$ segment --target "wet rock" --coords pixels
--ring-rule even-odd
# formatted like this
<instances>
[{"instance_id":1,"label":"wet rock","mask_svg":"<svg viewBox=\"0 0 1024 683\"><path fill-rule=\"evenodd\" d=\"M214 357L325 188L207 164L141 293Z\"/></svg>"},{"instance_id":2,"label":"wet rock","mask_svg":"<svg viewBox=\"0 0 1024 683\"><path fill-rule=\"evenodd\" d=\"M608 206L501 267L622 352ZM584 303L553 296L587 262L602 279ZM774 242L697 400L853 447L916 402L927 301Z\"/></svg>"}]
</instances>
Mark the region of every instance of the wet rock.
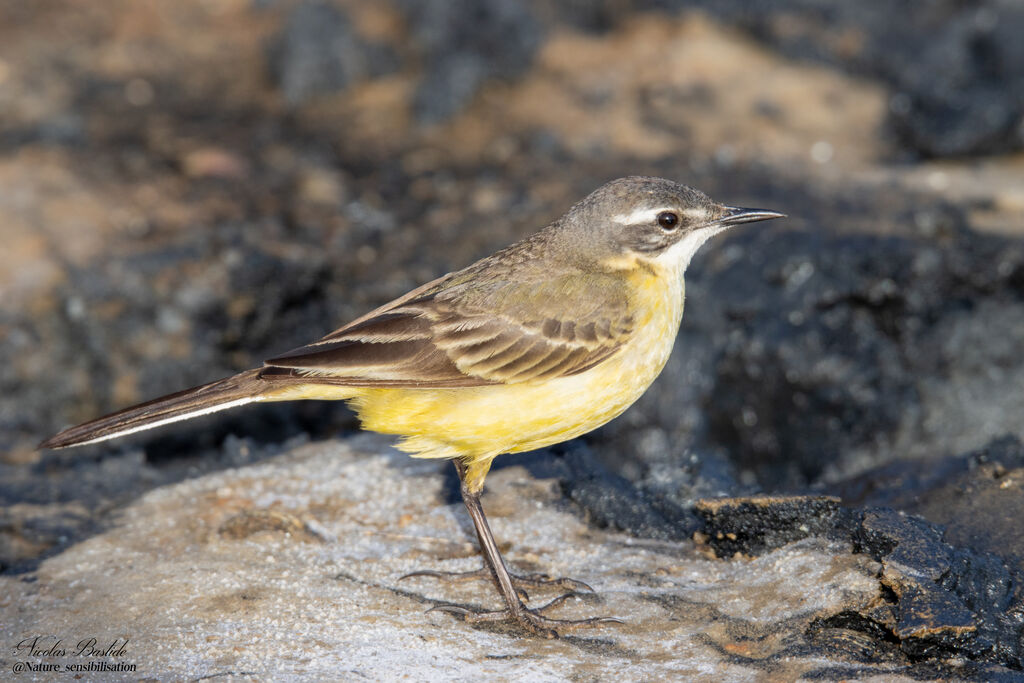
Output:
<instances>
[{"instance_id":1,"label":"wet rock","mask_svg":"<svg viewBox=\"0 0 1024 683\"><path fill-rule=\"evenodd\" d=\"M882 562L881 583L892 591L896 602L894 620L890 625L903 650L910 656L923 657L959 651L976 658L981 652L974 642L977 630L975 617L958 596L942 589L938 584L951 570L951 553L941 542L940 534L921 520L909 519L893 511L885 510L865 512L856 542L859 549Z\"/></svg>"},{"instance_id":2,"label":"wet rock","mask_svg":"<svg viewBox=\"0 0 1024 683\"><path fill-rule=\"evenodd\" d=\"M1024 446L1017 437L1008 436L994 440L981 449L959 455L933 459L925 468L918 462L894 462L834 484L828 489L850 504L891 507L922 516L946 528L945 538L955 544L998 555L1018 572L1024 572L1024 533L1019 522L1024 512Z\"/></svg>"},{"instance_id":3,"label":"wet rock","mask_svg":"<svg viewBox=\"0 0 1024 683\"><path fill-rule=\"evenodd\" d=\"M706 524L697 537L719 556L757 555L795 538L819 535L848 542L853 552L865 554L879 563L880 600L864 610L834 614L813 625L811 631L821 643L832 642L873 661L897 659L938 661L956 657L1020 669L1022 658L1020 635L1024 620L1024 603L1020 589L1022 573L1014 573L995 555L950 546L944 539L941 528L918 518L885 508L839 509L837 499L806 497L763 497L701 501L696 508Z\"/></svg>"},{"instance_id":4,"label":"wet rock","mask_svg":"<svg viewBox=\"0 0 1024 683\"><path fill-rule=\"evenodd\" d=\"M892 591L896 599L894 634L900 639L902 649L911 657L938 657L952 655L999 662L1019 669L1022 660L1019 640L1022 612L1018 582L996 557L953 548L942 541L940 532L923 521L889 510L866 510L854 534L855 548L871 555L882 563L881 582Z\"/></svg>"}]
</instances>

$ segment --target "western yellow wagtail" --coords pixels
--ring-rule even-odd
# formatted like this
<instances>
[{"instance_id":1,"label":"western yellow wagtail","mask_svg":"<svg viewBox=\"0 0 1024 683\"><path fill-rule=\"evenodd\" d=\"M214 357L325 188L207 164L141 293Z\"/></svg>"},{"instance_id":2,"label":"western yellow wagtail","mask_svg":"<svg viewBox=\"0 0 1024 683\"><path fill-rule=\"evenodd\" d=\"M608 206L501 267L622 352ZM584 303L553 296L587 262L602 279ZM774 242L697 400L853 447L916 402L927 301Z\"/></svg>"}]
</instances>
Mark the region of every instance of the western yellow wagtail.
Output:
<instances>
[{"instance_id":1,"label":"western yellow wagtail","mask_svg":"<svg viewBox=\"0 0 1024 683\"><path fill-rule=\"evenodd\" d=\"M523 585L551 584L572 589L589 587L573 580L514 576L508 572L480 505L480 493L493 459L500 454L532 450L577 437L615 418L640 397L665 366L679 328L684 304L684 272L696 250L708 239L734 225L781 217L779 212L722 206L695 189L660 178L626 177L603 185L546 228L464 269L436 279L342 327L318 341L265 362L263 367L147 402L65 430L40 445L49 449L92 443L252 402L310 399L348 400L366 429L402 436L398 447L416 457L453 459L460 480L463 499L475 526L486 569L469 574L492 577L507 607L496 612L473 612L453 604L439 607L471 621L511 620L530 632L553 636L557 631L619 620L606 618L561 621L541 614L566 596L537 609L526 608L519 594Z\"/></svg>"}]
</instances>

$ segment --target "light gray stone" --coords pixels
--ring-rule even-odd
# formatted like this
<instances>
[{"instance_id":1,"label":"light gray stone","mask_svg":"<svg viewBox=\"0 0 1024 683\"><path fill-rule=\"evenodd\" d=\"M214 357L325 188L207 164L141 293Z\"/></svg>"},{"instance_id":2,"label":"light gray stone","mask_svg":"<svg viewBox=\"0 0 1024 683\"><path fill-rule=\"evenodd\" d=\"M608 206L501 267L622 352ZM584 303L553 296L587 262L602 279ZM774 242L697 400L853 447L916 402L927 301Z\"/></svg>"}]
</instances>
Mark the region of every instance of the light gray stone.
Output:
<instances>
[{"instance_id":1,"label":"light gray stone","mask_svg":"<svg viewBox=\"0 0 1024 683\"><path fill-rule=\"evenodd\" d=\"M850 666L897 681L899 677L885 666L833 661L832 654L807 642L805 634L813 619L866 608L880 597L871 560L823 539L807 539L754 559L711 560L693 543L653 542L593 529L569 509L554 481L532 479L521 466L494 470L483 500L495 533L509 561L520 570L571 576L591 583L597 595L568 601L554 614L567 618L603 615L620 617L627 623L580 631L552 640L523 637L501 626L477 627L427 608L444 601L498 607L495 589L486 582L444 584L429 578L398 579L414 569L468 570L480 566L470 524L447 474L448 463L410 459L390 449L380 437L363 436L346 441L308 444L263 464L223 471L151 491L118 514L109 529L44 562L29 583L22 577L0 576L5 671L22 661L68 664L83 661L71 654L80 639L95 636L99 646L127 637L124 656L99 659L136 664L134 673L85 673L83 680L220 679L515 680L759 680L769 669L778 680L791 680L818 670ZM62 657L34 657L13 650L19 642L37 635L57 635L69 653ZM553 598L558 592L536 590L532 605ZM53 675L28 672L18 680L47 680Z\"/></svg>"}]
</instances>

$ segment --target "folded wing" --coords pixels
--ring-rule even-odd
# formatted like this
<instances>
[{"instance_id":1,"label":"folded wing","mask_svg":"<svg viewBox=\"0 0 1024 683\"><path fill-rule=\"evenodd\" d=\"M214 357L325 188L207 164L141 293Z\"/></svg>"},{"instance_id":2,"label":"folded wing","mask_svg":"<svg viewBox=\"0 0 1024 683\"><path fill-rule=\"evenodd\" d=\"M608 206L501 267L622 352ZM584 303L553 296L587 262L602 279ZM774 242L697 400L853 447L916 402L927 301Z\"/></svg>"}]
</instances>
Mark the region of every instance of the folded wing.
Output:
<instances>
[{"instance_id":1,"label":"folded wing","mask_svg":"<svg viewBox=\"0 0 1024 683\"><path fill-rule=\"evenodd\" d=\"M633 330L625 297L614 278L602 283L569 277L558 280L489 283L487 287L439 286L416 297L399 300L332 333L320 341L267 361L260 374L265 380L298 381L360 386L462 387L502 383L519 383L581 373L613 355L628 339Z\"/></svg>"}]
</instances>

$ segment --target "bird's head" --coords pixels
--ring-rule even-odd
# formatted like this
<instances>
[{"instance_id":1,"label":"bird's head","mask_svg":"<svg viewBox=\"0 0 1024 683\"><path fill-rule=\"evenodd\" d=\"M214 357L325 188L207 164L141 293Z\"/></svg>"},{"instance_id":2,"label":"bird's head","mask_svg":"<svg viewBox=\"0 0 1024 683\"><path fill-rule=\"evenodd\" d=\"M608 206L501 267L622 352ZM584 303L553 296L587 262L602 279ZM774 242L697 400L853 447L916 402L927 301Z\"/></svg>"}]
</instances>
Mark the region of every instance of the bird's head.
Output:
<instances>
[{"instance_id":1,"label":"bird's head","mask_svg":"<svg viewBox=\"0 0 1024 683\"><path fill-rule=\"evenodd\" d=\"M781 213L768 210L732 207L717 203L700 191L669 180L652 177L631 176L609 182L572 207L560 221L558 228L564 238L571 243L571 252L592 265L603 265L614 268L645 263L662 270L682 274L698 248L711 237L735 225L783 217Z\"/></svg>"}]
</instances>

